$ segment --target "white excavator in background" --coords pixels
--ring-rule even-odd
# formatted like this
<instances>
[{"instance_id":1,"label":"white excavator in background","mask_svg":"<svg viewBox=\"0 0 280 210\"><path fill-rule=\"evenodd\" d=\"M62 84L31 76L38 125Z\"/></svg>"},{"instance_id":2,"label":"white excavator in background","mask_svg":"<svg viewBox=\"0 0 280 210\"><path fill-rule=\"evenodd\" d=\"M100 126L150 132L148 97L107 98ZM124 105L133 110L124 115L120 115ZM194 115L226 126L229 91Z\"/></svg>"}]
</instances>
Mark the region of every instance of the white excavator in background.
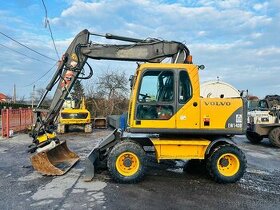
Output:
<instances>
[{"instance_id":1,"label":"white excavator in background","mask_svg":"<svg viewBox=\"0 0 280 210\"><path fill-rule=\"evenodd\" d=\"M246 134L248 140L253 143L256 144L260 142L265 138L268 137L271 144L277 147L280 147L280 121L279 123L280 117L280 95L267 95L264 99L260 100L254 98L250 101L257 103L257 106L252 106L250 111L248 113L248 124Z\"/></svg>"}]
</instances>

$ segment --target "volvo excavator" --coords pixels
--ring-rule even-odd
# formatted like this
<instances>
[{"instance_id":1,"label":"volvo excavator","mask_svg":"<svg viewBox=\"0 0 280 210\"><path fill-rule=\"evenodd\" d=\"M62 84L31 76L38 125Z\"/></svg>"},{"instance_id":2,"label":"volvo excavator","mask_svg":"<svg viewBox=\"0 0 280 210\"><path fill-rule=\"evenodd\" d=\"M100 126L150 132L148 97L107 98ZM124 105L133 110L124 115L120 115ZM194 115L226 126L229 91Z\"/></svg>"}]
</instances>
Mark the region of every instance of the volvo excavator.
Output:
<instances>
[{"instance_id":1,"label":"volvo excavator","mask_svg":"<svg viewBox=\"0 0 280 210\"><path fill-rule=\"evenodd\" d=\"M68 149L65 141L59 140L55 133L55 122L64 101L77 79L87 79L91 77L93 72L91 66L87 63L87 59L106 60L133 61L139 65L130 80L131 91L128 114L127 130L114 130L110 135L103 139L94 147L85 160L86 166L85 179L89 181L93 179L96 169L101 165L105 164L114 180L121 183L136 183L143 179L147 166L147 148L152 147L157 161L168 159L199 160L206 163L210 175L218 183L232 183L238 181L243 175L246 169L246 159L244 154L227 135L244 134L246 130L246 101L242 98L200 98L199 69L205 69L203 65L194 65L189 50L182 42L161 40L155 38L139 39L109 34L104 35L91 33L87 30L82 30L74 39L63 56L55 73L47 87L35 111L37 118L36 124L31 134L33 142L29 149L32 154L31 161L34 168L41 173L47 175L64 175L79 159L78 155ZM126 44L100 44L90 41L91 36L99 36L124 42ZM42 110L41 106L47 95L57 83L57 87L48 110ZM89 75L85 76L82 72L85 65L89 66ZM42 111L47 112L47 117L42 118Z\"/></svg>"}]
</instances>

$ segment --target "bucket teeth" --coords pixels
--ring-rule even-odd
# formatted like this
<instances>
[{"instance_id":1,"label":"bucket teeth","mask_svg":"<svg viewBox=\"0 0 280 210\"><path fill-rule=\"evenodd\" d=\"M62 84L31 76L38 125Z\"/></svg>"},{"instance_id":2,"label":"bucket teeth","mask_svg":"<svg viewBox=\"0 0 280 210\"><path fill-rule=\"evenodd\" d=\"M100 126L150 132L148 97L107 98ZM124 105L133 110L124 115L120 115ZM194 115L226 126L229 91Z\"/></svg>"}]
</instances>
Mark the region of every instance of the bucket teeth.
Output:
<instances>
[{"instance_id":1,"label":"bucket teeth","mask_svg":"<svg viewBox=\"0 0 280 210\"><path fill-rule=\"evenodd\" d=\"M79 156L75 153L69 150L67 146L65 141L64 141L53 148L49 150L43 151L36 154L31 157L31 163L35 170L44 175L62 175L64 174L72 168L79 159Z\"/></svg>"}]
</instances>

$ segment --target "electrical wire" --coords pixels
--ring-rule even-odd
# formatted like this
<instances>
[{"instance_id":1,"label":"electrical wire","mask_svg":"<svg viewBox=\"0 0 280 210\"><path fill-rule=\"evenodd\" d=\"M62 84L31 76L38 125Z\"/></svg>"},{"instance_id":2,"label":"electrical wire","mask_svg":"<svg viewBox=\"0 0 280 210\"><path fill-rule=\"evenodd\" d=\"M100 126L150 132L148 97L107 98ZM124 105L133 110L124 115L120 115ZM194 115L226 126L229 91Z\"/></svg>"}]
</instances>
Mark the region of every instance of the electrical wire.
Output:
<instances>
[{"instance_id":1,"label":"electrical wire","mask_svg":"<svg viewBox=\"0 0 280 210\"><path fill-rule=\"evenodd\" d=\"M0 31L0 35L1 34L6 37L20 45L32 51L33 52L34 52L42 56L51 60L56 61L56 59L49 57L31 48L25 45L11 37L4 33Z\"/></svg>"},{"instance_id":2,"label":"electrical wire","mask_svg":"<svg viewBox=\"0 0 280 210\"><path fill-rule=\"evenodd\" d=\"M32 57L20 52L9 47L0 43L0 47L1 46L13 52L17 53L30 59L31 59L41 62L46 63L52 65L52 64L42 60Z\"/></svg>"},{"instance_id":3,"label":"electrical wire","mask_svg":"<svg viewBox=\"0 0 280 210\"><path fill-rule=\"evenodd\" d=\"M57 55L58 59L60 59L59 55L54 39L50 24L48 19L48 15L46 6L44 0L42 0L42 3L44 7L45 11L45 28L47 27L49 30L50 34L53 44L55 51Z\"/></svg>"},{"instance_id":4,"label":"electrical wire","mask_svg":"<svg viewBox=\"0 0 280 210\"><path fill-rule=\"evenodd\" d=\"M32 85L36 83L49 73L57 64L56 62L51 68L44 73L41 77L37 79L33 82L27 85L22 86L24 87L27 87Z\"/></svg>"}]
</instances>

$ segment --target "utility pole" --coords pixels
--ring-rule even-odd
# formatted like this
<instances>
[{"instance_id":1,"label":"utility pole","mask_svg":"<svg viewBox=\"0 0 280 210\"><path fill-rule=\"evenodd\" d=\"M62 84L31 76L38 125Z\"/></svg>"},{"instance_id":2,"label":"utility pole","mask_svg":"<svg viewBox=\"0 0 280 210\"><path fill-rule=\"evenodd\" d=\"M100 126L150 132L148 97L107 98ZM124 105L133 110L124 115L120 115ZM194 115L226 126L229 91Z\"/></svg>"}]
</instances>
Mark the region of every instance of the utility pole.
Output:
<instances>
[{"instance_id":1,"label":"utility pole","mask_svg":"<svg viewBox=\"0 0 280 210\"><path fill-rule=\"evenodd\" d=\"M34 106L35 90L35 85L33 85L32 96L32 110Z\"/></svg>"},{"instance_id":2,"label":"utility pole","mask_svg":"<svg viewBox=\"0 0 280 210\"><path fill-rule=\"evenodd\" d=\"M16 85L14 83L13 94L13 103L16 103Z\"/></svg>"}]
</instances>

